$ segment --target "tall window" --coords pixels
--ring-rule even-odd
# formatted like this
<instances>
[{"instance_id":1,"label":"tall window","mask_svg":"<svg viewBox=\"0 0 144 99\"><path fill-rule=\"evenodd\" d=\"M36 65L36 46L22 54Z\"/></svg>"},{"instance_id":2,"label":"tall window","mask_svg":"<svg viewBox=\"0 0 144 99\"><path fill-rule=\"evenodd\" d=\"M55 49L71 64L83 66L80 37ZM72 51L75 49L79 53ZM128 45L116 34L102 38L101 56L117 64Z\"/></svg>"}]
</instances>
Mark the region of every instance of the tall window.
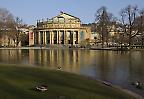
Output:
<instances>
[{"instance_id":1,"label":"tall window","mask_svg":"<svg viewBox=\"0 0 144 99\"><path fill-rule=\"evenodd\" d=\"M76 37L76 39L75 44L78 44L78 31L76 31L76 35L75 33Z\"/></svg>"},{"instance_id":2,"label":"tall window","mask_svg":"<svg viewBox=\"0 0 144 99\"><path fill-rule=\"evenodd\" d=\"M40 31L40 44L43 44L43 31Z\"/></svg>"},{"instance_id":3,"label":"tall window","mask_svg":"<svg viewBox=\"0 0 144 99\"><path fill-rule=\"evenodd\" d=\"M61 40L61 44L64 44L64 31L61 32L61 38L60 36Z\"/></svg>"},{"instance_id":4,"label":"tall window","mask_svg":"<svg viewBox=\"0 0 144 99\"><path fill-rule=\"evenodd\" d=\"M47 44L50 44L50 32L48 31L46 31L46 36Z\"/></svg>"},{"instance_id":5,"label":"tall window","mask_svg":"<svg viewBox=\"0 0 144 99\"><path fill-rule=\"evenodd\" d=\"M57 31L53 31L54 35L54 44L57 44Z\"/></svg>"},{"instance_id":6,"label":"tall window","mask_svg":"<svg viewBox=\"0 0 144 99\"><path fill-rule=\"evenodd\" d=\"M35 36L34 39L34 44L38 44L38 32L36 32L34 36Z\"/></svg>"}]
</instances>

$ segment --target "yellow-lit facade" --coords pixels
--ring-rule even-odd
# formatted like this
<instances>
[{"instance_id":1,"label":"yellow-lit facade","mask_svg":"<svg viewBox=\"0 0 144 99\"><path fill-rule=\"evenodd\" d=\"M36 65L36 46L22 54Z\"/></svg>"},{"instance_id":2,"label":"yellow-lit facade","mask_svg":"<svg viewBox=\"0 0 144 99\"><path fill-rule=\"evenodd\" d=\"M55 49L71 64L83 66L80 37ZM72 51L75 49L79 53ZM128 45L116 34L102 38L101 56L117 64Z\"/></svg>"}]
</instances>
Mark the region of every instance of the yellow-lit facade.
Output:
<instances>
[{"instance_id":1,"label":"yellow-lit facade","mask_svg":"<svg viewBox=\"0 0 144 99\"><path fill-rule=\"evenodd\" d=\"M82 25L80 19L76 17L66 13L62 12L60 12L60 14L55 17L54 17L51 19L47 19L46 21L42 20L43 21L38 20L37 22L37 26L34 30L33 29L34 33L31 32L29 35L29 45L51 45L55 44L72 45L77 45L81 43L81 41L88 39L90 39L91 35L91 27L86 26L88 27Z\"/></svg>"}]
</instances>

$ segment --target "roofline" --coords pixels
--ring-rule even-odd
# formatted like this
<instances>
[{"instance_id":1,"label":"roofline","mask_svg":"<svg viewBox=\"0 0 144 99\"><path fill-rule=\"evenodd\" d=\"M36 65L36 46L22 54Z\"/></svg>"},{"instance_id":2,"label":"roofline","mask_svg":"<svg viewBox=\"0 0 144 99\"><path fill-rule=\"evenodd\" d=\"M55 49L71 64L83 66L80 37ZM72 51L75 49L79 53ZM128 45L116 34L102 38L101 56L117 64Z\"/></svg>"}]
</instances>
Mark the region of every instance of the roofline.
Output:
<instances>
[{"instance_id":1,"label":"roofline","mask_svg":"<svg viewBox=\"0 0 144 99\"><path fill-rule=\"evenodd\" d=\"M60 14L61 16L61 14L65 14L75 18L81 20L79 18L67 13L61 11Z\"/></svg>"},{"instance_id":2,"label":"roofline","mask_svg":"<svg viewBox=\"0 0 144 99\"><path fill-rule=\"evenodd\" d=\"M56 16L50 19L52 19L58 17L60 15L65 14L75 18L79 20L81 19L70 14L60 11L60 12L61 13Z\"/></svg>"},{"instance_id":3,"label":"roofline","mask_svg":"<svg viewBox=\"0 0 144 99\"><path fill-rule=\"evenodd\" d=\"M58 15L53 17L47 20L52 20L60 15L65 14L75 18L77 19L81 22L80 18L74 16L70 14L60 11L60 14L58 14ZM37 20L37 23L41 23L40 20ZM41 21L44 22L46 21Z\"/></svg>"}]
</instances>

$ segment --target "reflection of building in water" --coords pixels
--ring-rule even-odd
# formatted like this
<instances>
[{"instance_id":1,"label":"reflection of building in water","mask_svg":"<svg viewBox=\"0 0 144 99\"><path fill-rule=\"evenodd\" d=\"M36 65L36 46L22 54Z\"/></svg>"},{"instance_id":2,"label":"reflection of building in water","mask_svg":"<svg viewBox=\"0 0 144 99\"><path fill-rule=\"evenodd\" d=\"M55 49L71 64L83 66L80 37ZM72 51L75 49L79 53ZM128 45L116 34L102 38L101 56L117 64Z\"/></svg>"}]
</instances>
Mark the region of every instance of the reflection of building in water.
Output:
<instances>
[{"instance_id":1,"label":"reflection of building in water","mask_svg":"<svg viewBox=\"0 0 144 99\"><path fill-rule=\"evenodd\" d=\"M75 50L63 49L65 50L61 49L48 49L50 50L44 49L40 49L42 50L30 50L29 53L30 61L29 59L30 64L32 63L34 65L43 66L53 69L57 69L58 66L62 67L62 69L66 71L71 72L79 73L81 71L79 70L83 68L84 67L88 67L91 63L93 59L94 61L95 53L96 52L92 52L88 50ZM35 59L32 59L33 58Z\"/></svg>"},{"instance_id":2,"label":"reflection of building in water","mask_svg":"<svg viewBox=\"0 0 144 99\"><path fill-rule=\"evenodd\" d=\"M1 50L0 53L1 59L0 57L1 60L0 61L2 62L9 63L7 62L12 63L21 63L22 58L22 54L21 50Z\"/></svg>"},{"instance_id":3,"label":"reflection of building in water","mask_svg":"<svg viewBox=\"0 0 144 99\"><path fill-rule=\"evenodd\" d=\"M80 51L76 50L66 50L64 54L64 61L65 59L64 64L65 67L64 67L66 71L73 72L79 72L80 70L80 63L79 59Z\"/></svg>"},{"instance_id":4,"label":"reflection of building in water","mask_svg":"<svg viewBox=\"0 0 144 99\"><path fill-rule=\"evenodd\" d=\"M79 44L82 40L89 39L90 39L91 33L91 28L88 26L86 26L82 25L80 19L76 17L66 13L62 12L57 16L51 19L47 19L47 21L42 20L42 22L38 21L37 24L37 28L34 29L34 34L29 33L29 37L33 37L31 38L29 38L29 44L32 45L36 45L34 44L40 45L57 44L65 44L63 45L72 44L72 45Z\"/></svg>"},{"instance_id":5,"label":"reflection of building in water","mask_svg":"<svg viewBox=\"0 0 144 99\"><path fill-rule=\"evenodd\" d=\"M57 69L58 66L61 66L63 70L70 72L79 72L80 68L80 61L79 59L80 51L76 50L65 50L67 49L63 50L62 49L54 50L48 50L45 49L41 50L29 50L29 63L33 65L46 66L49 68L56 69Z\"/></svg>"},{"instance_id":6,"label":"reflection of building in water","mask_svg":"<svg viewBox=\"0 0 144 99\"><path fill-rule=\"evenodd\" d=\"M34 64L34 58L35 56L34 49L30 49L32 50L29 50L29 62L30 64Z\"/></svg>"}]
</instances>

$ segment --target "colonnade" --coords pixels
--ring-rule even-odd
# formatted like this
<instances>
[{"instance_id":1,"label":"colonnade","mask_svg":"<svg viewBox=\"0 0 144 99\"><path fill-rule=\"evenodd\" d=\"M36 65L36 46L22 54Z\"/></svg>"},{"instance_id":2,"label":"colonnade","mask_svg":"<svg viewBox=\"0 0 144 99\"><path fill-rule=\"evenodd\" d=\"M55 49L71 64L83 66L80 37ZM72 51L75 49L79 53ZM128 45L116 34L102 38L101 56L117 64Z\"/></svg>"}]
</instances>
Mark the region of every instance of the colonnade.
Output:
<instances>
[{"instance_id":1,"label":"colonnade","mask_svg":"<svg viewBox=\"0 0 144 99\"><path fill-rule=\"evenodd\" d=\"M55 44L65 44L63 45L70 44L72 45L79 44L80 39L79 30L74 31L68 30L67 31L63 30L55 30L49 31L51 30L46 31L42 30L42 31L40 30L36 32L35 40L36 44L42 45Z\"/></svg>"}]
</instances>

